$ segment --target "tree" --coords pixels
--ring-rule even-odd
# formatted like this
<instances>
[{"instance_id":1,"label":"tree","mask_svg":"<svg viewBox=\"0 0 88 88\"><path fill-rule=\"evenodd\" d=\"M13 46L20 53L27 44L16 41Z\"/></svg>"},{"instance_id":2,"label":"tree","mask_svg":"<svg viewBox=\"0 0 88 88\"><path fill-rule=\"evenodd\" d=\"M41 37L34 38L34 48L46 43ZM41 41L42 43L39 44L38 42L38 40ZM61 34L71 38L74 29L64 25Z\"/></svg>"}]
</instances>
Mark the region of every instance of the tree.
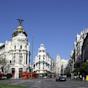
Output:
<instances>
[{"instance_id":1,"label":"tree","mask_svg":"<svg viewBox=\"0 0 88 88\"><path fill-rule=\"evenodd\" d=\"M0 56L0 66L3 73L3 70L6 64L6 59L5 58L1 58Z\"/></svg>"},{"instance_id":2,"label":"tree","mask_svg":"<svg viewBox=\"0 0 88 88\"><path fill-rule=\"evenodd\" d=\"M87 62L83 62L80 69L81 74L84 73L87 75L88 75L88 62L86 61Z\"/></svg>"}]
</instances>

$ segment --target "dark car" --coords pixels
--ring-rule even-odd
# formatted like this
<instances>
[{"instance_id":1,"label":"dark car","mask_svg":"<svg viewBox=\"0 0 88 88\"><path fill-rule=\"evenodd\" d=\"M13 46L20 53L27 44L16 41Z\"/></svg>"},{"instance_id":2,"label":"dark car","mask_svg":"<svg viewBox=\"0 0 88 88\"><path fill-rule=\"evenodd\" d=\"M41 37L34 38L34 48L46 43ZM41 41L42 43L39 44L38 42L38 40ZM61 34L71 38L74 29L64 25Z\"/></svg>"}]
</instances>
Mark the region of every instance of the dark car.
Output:
<instances>
[{"instance_id":1,"label":"dark car","mask_svg":"<svg viewBox=\"0 0 88 88\"><path fill-rule=\"evenodd\" d=\"M60 76L56 78L56 81L66 81L66 77L62 76Z\"/></svg>"}]
</instances>

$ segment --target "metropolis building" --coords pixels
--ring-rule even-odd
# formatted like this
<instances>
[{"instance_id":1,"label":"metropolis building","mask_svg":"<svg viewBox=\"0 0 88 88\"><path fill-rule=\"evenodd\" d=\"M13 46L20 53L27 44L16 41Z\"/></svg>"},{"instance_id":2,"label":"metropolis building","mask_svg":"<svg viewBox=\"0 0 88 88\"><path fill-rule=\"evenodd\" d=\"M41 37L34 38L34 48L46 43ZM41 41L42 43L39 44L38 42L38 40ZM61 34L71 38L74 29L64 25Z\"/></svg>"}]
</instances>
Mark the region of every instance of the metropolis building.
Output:
<instances>
[{"instance_id":1,"label":"metropolis building","mask_svg":"<svg viewBox=\"0 0 88 88\"><path fill-rule=\"evenodd\" d=\"M28 38L26 32L25 32L23 27L22 25L22 21L23 20L19 19L18 18L19 24L16 30L15 31L14 33L13 31L12 37L10 41L5 41L5 42L4 44L0 44L0 59L5 59L6 61L6 63L3 69L3 72L6 73L11 73L13 74L13 78L15 79L19 79L21 76L20 74L23 72L28 71L29 64L30 60L29 62L30 58L30 47L29 49L30 43L29 45Z\"/></svg>"}]
</instances>

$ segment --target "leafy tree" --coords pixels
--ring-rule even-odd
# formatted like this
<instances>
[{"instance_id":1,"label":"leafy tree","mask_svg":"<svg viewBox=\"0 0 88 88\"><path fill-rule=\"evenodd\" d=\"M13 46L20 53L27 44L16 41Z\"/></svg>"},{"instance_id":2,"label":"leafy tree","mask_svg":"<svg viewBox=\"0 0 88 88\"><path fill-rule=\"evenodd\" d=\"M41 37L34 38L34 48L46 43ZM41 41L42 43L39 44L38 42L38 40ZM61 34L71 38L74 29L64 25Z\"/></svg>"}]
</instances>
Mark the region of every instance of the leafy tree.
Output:
<instances>
[{"instance_id":1,"label":"leafy tree","mask_svg":"<svg viewBox=\"0 0 88 88\"><path fill-rule=\"evenodd\" d=\"M86 61L87 62L83 62L81 66L80 71L82 73L86 73L84 74L88 75L88 62Z\"/></svg>"},{"instance_id":2,"label":"leafy tree","mask_svg":"<svg viewBox=\"0 0 88 88\"><path fill-rule=\"evenodd\" d=\"M4 58L0 58L0 66L2 71L3 71L4 67L6 64L6 59Z\"/></svg>"}]
</instances>

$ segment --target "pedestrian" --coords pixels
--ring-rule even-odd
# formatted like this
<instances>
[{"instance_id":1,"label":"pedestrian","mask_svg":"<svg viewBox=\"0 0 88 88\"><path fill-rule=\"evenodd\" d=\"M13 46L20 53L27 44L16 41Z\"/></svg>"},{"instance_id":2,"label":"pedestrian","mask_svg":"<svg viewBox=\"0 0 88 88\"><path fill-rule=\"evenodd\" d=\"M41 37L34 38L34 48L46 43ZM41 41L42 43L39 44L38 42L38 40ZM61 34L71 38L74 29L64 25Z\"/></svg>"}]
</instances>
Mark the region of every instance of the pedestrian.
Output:
<instances>
[{"instance_id":1,"label":"pedestrian","mask_svg":"<svg viewBox=\"0 0 88 88\"><path fill-rule=\"evenodd\" d=\"M82 79L84 82L85 78L84 75Z\"/></svg>"}]
</instances>

